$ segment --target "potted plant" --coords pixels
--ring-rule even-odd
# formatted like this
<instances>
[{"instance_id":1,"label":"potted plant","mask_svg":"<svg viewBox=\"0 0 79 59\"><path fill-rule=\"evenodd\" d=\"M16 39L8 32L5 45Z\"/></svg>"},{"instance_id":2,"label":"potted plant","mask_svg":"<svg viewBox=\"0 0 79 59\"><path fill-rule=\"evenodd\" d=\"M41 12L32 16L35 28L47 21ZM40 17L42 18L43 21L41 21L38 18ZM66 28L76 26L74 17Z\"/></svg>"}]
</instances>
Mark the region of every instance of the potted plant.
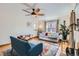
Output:
<instances>
[{"instance_id":1,"label":"potted plant","mask_svg":"<svg viewBox=\"0 0 79 59\"><path fill-rule=\"evenodd\" d=\"M61 31L63 41L64 40L66 40L69 33L69 30L65 24L65 20L63 26L61 23L60 27L61 26L60 32Z\"/></svg>"}]
</instances>

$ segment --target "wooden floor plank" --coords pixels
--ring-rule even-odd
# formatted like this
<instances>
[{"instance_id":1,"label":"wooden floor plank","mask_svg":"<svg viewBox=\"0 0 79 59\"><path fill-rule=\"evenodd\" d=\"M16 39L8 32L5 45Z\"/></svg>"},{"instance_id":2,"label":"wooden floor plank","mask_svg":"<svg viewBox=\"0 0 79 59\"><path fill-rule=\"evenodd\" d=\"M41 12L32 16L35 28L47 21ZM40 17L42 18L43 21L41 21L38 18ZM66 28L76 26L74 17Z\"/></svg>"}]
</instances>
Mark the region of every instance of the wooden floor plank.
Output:
<instances>
[{"instance_id":1,"label":"wooden floor plank","mask_svg":"<svg viewBox=\"0 0 79 59\"><path fill-rule=\"evenodd\" d=\"M11 48L11 44L8 44L0 46L0 55L3 55L3 52L10 48Z\"/></svg>"}]
</instances>

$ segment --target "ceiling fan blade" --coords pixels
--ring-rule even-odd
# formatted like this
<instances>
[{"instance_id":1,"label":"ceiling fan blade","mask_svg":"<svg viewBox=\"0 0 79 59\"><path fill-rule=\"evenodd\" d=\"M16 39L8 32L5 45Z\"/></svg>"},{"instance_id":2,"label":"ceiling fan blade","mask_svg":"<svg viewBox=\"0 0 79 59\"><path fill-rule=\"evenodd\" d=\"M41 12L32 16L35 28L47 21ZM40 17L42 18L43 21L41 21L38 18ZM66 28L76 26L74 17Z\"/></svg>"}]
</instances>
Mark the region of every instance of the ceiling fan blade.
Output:
<instances>
[{"instance_id":1,"label":"ceiling fan blade","mask_svg":"<svg viewBox=\"0 0 79 59\"><path fill-rule=\"evenodd\" d=\"M28 8L25 10L33 10L29 8Z\"/></svg>"},{"instance_id":2,"label":"ceiling fan blade","mask_svg":"<svg viewBox=\"0 0 79 59\"><path fill-rule=\"evenodd\" d=\"M46 14L36 14L39 16L44 16Z\"/></svg>"},{"instance_id":3,"label":"ceiling fan blade","mask_svg":"<svg viewBox=\"0 0 79 59\"><path fill-rule=\"evenodd\" d=\"M33 9L32 6L28 5L30 4L24 3L23 2L24 5L32 9Z\"/></svg>"},{"instance_id":4,"label":"ceiling fan blade","mask_svg":"<svg viewBox=\"0 0 79 59\"><path fill-rule=\"evenodd\" d=\"M24 16L30 16L32 14L27 14Z\"/></svg>"},{"instance_id":5,"label":"ceiling fan blade","mask_svg":"<svg viewBox=\"0 0 79 59\"><path fill-rule=\"evenodd\" d=\"M38 7L35 11L38 13L39 11L40 13L40 9Z\"/></svg>"},{"instance_id":6,"label":"ceiling fan blade","mask_svg":"<svg viewBox=\"0 0 79 59\"><path fill-rule=\"evenodd\" d=\"M28 13L32 13L28 11L23 9L22 10Z\"/></svg>"}]
</instances>

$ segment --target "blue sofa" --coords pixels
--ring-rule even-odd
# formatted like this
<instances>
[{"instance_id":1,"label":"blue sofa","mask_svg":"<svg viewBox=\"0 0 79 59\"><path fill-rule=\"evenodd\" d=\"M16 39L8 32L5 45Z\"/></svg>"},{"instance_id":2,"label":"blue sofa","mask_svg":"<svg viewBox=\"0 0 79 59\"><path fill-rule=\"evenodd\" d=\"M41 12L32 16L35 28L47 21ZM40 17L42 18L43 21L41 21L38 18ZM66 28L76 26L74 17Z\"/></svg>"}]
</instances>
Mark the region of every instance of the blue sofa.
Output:
<instances>
[{"instance_id":1,"label":"blue sofa","mask_svg":"<svg viewBox=\"0 0 79 59\"><path fill-rule=\"evenodd\" d=\"M11 52L12 54L14 50L18 56L36 56L40 55L43 49L43 45L44 44L40 43L36 45L32 44L33 43L28 43L28 41L26 41L20 40L12 36L10 36L12 49Z\"/></svg>"}]
</instances>

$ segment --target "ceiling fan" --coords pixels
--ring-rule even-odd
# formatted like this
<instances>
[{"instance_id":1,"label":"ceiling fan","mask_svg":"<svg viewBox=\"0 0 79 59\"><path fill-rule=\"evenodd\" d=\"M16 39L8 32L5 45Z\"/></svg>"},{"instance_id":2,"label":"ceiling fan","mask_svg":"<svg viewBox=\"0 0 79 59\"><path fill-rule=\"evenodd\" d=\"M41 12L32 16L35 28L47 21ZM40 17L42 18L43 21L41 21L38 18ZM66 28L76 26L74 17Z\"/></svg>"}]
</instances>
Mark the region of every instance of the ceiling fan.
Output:
<instances>
[{"instance_id":1,"label":"ceiling fan","mask_svg":"<svg viewBox=\"0 0 79 59\"><path fill-rule=\"evenodd\" d=\"M30 14L25 15L28 16L32 15L37 16L44 16L44 14L40 12L40 8L35 8L36 4L33 4L33 6L28 5L30 4L24 3L22 3L26 6L30 8L28 9L21 9L24 11ZM28 10L29 10L29 11L28 12ZM31 10L31 11L30 12L30 10Z\"/></svg>"}]
</instances>

